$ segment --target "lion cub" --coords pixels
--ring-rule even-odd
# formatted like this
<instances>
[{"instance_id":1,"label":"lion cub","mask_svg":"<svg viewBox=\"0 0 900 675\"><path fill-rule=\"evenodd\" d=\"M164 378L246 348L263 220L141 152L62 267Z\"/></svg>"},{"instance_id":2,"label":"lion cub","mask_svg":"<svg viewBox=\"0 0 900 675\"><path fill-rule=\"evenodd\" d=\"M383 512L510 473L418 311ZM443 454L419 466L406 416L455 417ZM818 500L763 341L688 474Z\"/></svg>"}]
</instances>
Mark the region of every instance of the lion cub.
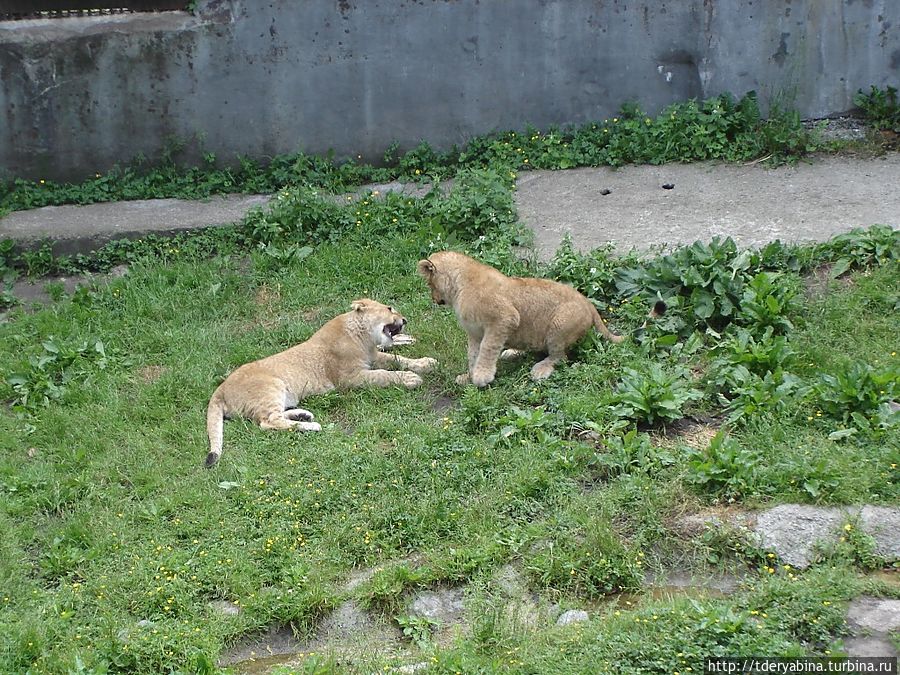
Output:
<instances>
[{"instance_id":1,"label":"lion cub","mask_svg":"<svg viewBox=\"0 0 900 675\"><path fill-rule=\"evenodd\" d=\"M541 380L551 376L556 363L565 359L567 349L576 342L593 326L611 341L618 343L624 338L612 333L603 322L596 309L588 299L572 287L547 279L508 277L497 270L460 253L445 250L418 262L417 271L428 283L434 303L451 305L468 338L468 372L457 377L457 383L464 384L470 381L481 388L494 380L497 362L505 347L547 353L547 357L535 364L531 371L533 380Z\"/></svg>"},{"instance_id":2,"label":"lion cub","mask_svg":"<svg viewBox=\"0 0 900 675\"><path fill-rule=\"evenodd\" d=\"M292 429L300 431L321 431L320 425L314 422L312 413L296 406L298 401L310 395L325 393L340 388L401 385L413 389L423 382L418 373L426 373L438 364L434 358L410 359L377 351L392 346L406 323L406 319L391 307L369 299L358 299L351 304L351 310L330 320L306 341L280 353L243 365L228 376L212 395L207 409L207 429L210 447L206 460L206 467L212 467L222 454L223 438L223 418L233 416L243 416L254 420L263 429ZM409 370L389 371L382 368L395 365Z\"/></svg>"}]
</instances>

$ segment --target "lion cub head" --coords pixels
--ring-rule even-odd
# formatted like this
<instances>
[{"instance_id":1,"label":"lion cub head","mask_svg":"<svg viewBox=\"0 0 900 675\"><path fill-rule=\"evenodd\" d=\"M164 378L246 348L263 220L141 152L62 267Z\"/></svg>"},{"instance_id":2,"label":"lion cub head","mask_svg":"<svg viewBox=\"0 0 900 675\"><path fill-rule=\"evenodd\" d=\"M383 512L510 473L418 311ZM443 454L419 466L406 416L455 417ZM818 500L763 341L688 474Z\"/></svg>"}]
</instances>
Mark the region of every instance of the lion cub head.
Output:
<instances>
[{"instance_id":1,"label":"lion cub head","mask_svg":"<svg viewBox=\"0 0 900 675\"><path fill-rule=\"evenodd\" d=\"M428 284L433 302L439 305L452 304L457 291L457 278L461 268L474 263L471 259L451 251L444 251L433 254L427 259L420 260L417 264L417 272Z\"/></svg>"},{"instance_id":2,"label":"lion cub head","mask_svg":"<svg viewBox=\"0 0 900 675\"><path fill-rule=\"evenodd\" d=\"M390 347L393 343L394 337L400 333L407 322L405 318L392 307L367 298L352 301L351 308L352 319L371 337L373 343L378 347Z\"/></svg>"}]
</instances>

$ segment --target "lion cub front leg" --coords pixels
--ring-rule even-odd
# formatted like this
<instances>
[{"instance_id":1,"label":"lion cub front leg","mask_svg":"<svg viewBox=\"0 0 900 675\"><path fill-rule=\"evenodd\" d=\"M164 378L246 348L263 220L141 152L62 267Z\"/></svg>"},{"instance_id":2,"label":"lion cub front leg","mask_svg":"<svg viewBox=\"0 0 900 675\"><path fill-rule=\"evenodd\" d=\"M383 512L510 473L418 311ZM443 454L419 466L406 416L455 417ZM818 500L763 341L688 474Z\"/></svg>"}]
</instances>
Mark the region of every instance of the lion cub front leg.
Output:
<instances>
[{"instance_id":1,"label":"lion cub front leg","mask_svg":"<svg viewBox=\"0 0 900 675\"><path fill-rule=\"evenodd\" d=\"M435 368L438 364L436 359L428 357L424 357L416 359L412 359L392 354L388 354L376 352L373 364L380 368L385 368L394 365L407 370L422 374L429 372Z\"/></svg>"},{"instance_id":2,"label":"lion cub front leg","mask_svg":"<svg viewBox=\"0 0 900 675\"><path fill-rule=\"evenodd\" d=\"M467 360L468 366L466 372L457 376L455 380L458 385L465 385L469 383L471 374L475 367L479 354L482 336L481 334L467 333Z\"/></svg>"},{"instance_id":3,"label":"lion cub front leg","mask_svg":"<svg viewBox=\"0 0 900 675\"><path fill-rule=\"evenodd\" d=\"M411 389L417 387L422 384L422 378L416 373L409 371L392 371L381 369L373 369L371 370L363 370L356 376L350 384L355 387L372 386L382 387L397 386L401 386Z\"/></svg>"},{"instance_id":4,"label":"lion cub front leg","mask_svg":"<svg viewBox=\"0 0 900 675\"><path fill-rule=\"evenodd\" d=\"M481 341L475 365L470 371L472 384L478 387L483 387L491 383L495 378L498 359L505 346L507 336L505 332L494 330L488 330Z\"/></svg>"}]
</instances>

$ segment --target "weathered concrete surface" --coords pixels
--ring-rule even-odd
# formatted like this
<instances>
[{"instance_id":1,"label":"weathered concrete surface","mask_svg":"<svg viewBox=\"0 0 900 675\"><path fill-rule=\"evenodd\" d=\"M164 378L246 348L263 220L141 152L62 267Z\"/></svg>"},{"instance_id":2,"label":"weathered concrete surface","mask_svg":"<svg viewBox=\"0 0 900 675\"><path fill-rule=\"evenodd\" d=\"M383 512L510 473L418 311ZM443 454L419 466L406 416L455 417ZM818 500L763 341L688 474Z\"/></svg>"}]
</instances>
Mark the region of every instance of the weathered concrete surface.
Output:
<instances>
[{"instance_id":1,"label":"weathered concrete surface","mask_svg":"<svg viewBox=\"0 0 900 675\"><path fill-rule=\"evenodd\" d=\"M450 588L418 592L410 604L410 610L412 614L425 617L439 622L443 624L450 624L459 620L463 616L465 591L463 588Z\"/></svg>"},{"instance_id":2,"label":"weathered concrete surface","mask_svg":"<svg viewBox=\"0 0 900 675\"><path fill-rule=\"evenodd\" d=\"M394 0L275 0L263 3L244 0L200 0L196 17L186 12L0 22L0 167L16 176L73 180L130 161L139 153L156 158L172 138L192 142L184 158L195 164L206 150L231 163L238 154L259 158L295 151L379 160L393 140L406 150L424 139L441 149L493 130L580 123L612 116L625 101L636 101L651 113L674 101L757 90L764 105L775 98L811 119L849 110L856 90L896 83L900 69L900 4L894 0L761 2L752 0L613 1L579 0L519 0L511 12L508 3L475 0L398 2Z\"/></svg>"},{"instance_id":3,"label":"weathered concrete surface","mask_svg":"<svg viewBox=\"0 0 900 675\"><path fill-rule=\"evenodd\" d=\"M852 635L843 641L845 649L850 656L867 657L897 657L898 653L887 634L900 630L900 600L863 596L853 600L848 607L847 622Z\"/></svg>"},{"instance_id":4,"label":"weathered concrete surface","mask_svg":"<svg viewBox=\"0 0 900 675\"><path fill-rule=\"evenodd\" d=\"M314 635L308 640L299 640L289 626L271 629L258 638L245 641L234 646L220 656L219 666L234 666L237 671L268 672L269 667L294 665L311 652L332 651L336 653L357 654L394 650L401 645L401 632L391 623L377 618L362 609L352 600L345 600L320 622Z\"/></svg>"},{"instance_id":5,"label":"weathered concrete surface","mask_svg":"<svg viewBox=\"0 0 900 675\"><path fill-rule=\"evenodd\" d=\"M212 197L203 201L193 201L173 199L141 200L95 204L83 206L68 205L13 212L0 219L0 239L13 239L22 248L34 248L45 240L52 239L54 252L59 255L93 250L114 239L137 238L150 234L171 235L181 231L232 223L241 220L252 207L265 205L271 197L258 195L228 195Z\"/></svg>"},{"instance_id":6,"label":"weathered concrete surface","mask_svg":"<svg viewBox=\"0 0 900 675\"><path fill-rule=\"evenodd\" d=\"M538 254L545 259L550 258L567 232L579 249L587 250L612 241L621 250L731 236L741 245L758 246L778 238L787 241L821 241L848 230L878 223L900 227L900 191L889 187L900 184L900 152L871 160L841 156L822 156L809 163L771 169L758 164L749 166L705 163L657 166L628 166L615 171L606 168L521 172L517 182L516 202L521 220L535 231ZM171 233L189 229L219 225L240 220L251 207L263 205L270 197L233 195L197 202L170 199L44 208L8 214L0 220L0 239L11 238L23 247L32 247L48 237L54 239L56 253L87 252L114 238ZM423 187L397 183L370 185L363 188L420 195ZM674 190L662 190L663 182L675 183ZM608 196L599 194L602 188L613 190Z\"/></svg>"},{"instance_id":7,"label":"weathered concrete surface","mask_svg":"<svg viewBox=\"0 0 900 675\"><path fill-rule=\"evenodd\" d=\"M891 153L881 158L863 159L841 156L821 156L811 162L773 168L763 166L708 163L627 166L619 169L587 168L554 172L548 171L520 172L516 200L520 219L535 232L538 255L544 259L551 257L565 234L570 234L577 249L588 250L613 241L619 250L644 249L652 245L688 243L717 236L730 236L743 246L758 246L777 239L790 242L821 241L853 228L881 224L900 227L900 190L890 188L900 184L900 153ZM662 184L674 184L674 189L662 189ZM601 195L604 188L612 192Z\"/></svg>"},{"instance_id":8,"label":"weathered concrete surface","mask_svg":"<svg viewBox=\"0 0 900 675\"><path fill-rule=\"evenodd\" d=\"M767 550L774 551L783 562L802 569L808 567L813 560L814 551L817 544L826 544L837 539L841 526L848 518L846 511L838 507L821 507L789 504L778 506L758 514L755 531L759 538L760 545Z\"/></svg>"},{"instance_id":9,"label":"weathered concrete surface","mask_svg":"<svg viewBox=\"0 0 900 675\"><path fill-rule=\"evenodd\" d=\"M859 513L860 525L864 531L872 535L875 540L874 553L885 560L893 561L900 560L900 509L887 507L865 506Z\"/></svg>"},{"instance_id":10,"label":"weathered concrete surface","mask_svg":"<svg viewBox=\"0 0 900 675\"><path fill-rule=\"evenodd\" d=\"M841 506L827 507L797 504L783 504L758 512L733 509L687 515L679 519L677 527L686 536L696 536L706 529L733 528L743 533L757 545L776 554L780 560L797 568L804 569L815 561L818 546L832 547L844 533L843 526L858 527L873 539L875 554L889 564L900 560L900 544L898 540L900 517L900 507L862 506Z\"/></svg>"}]
</instances>

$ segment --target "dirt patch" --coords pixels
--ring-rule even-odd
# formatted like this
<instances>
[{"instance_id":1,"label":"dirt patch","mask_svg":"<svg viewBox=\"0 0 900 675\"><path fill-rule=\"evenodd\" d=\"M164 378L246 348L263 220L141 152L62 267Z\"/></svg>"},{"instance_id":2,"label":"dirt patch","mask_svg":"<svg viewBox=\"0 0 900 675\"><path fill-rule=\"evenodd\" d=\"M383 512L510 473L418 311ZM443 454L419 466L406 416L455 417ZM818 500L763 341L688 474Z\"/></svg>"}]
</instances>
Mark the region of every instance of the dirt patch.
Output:
<instances>
[{"instance_id":1,"label":"dirt patch","mask_svg":"<svg viewBox=\"0 0 900 675\"><path fill-rule=\"evenodd\" d=\"M317 308L313 308L303 311L300 316L303 320L309 323L314 323L318 321L321 315L321 309Z\"/></svg>"},{"instance_id":2,"label":"dirt patch","mask_svg":"<svg viewBox=\"0 0 900 675\"><path fill-rule=\"evenodd\" d=\"M655 432L651 433L652 441L657 446L669 448L684 444L696 449L704 449L708 447L712 439L718 432L721 426L721 420L711 418L700 420L689 418L683 418L668 426L663 433Z\"/></svg>"},{"instance_id":3,"label":"dirt patch","mask_svg":"<svg viewBox=\"0 0 900 675\"><path fill-rule=\"evenodd\" d=\"M264 673L277 666L295 666L314 653L332 653L351 660L381 652L397 653L405 647L398 627L389 622L375 618L358 606L354 600L347 600L337 607L319 623L314 635L307 640L298 639L290 626L274 627L262 636L241 643L222 655L219 661L219 667L229 666L239 673Z\"/></svg>"},{"instance_id":4,"label":"dirt patch","mask_svg":"<svg viewBox=\"0 0 900 675\"><path fill-rule=\"evenodd\" d=\"M138 378L143 382L147 384L151 384L156 382L164 375L168 373L170 369L168 366L154 365L147 365L138 369L137 374Z\"/></svg>"},{"instance_id":5,"label":"dirt patch","mask_svg":"<svg viewBox=\"0 0 900 675\"><path fill-rule=\"evenodd\" d=\"M445 414L457 407L458 403L454 398L444 395L437 395L432 401L431 406L433 411L437 414Z\"/></svg>"},{"instance_id":6,"label":"dirt patch","mask_svg":"<svg viewBox=\"0 0 900 675\"><path fill-rule=\"evenodd\" d=\"M281 285L279 284L273 287L263 283L254 293L254 302L259 306L267 308L274 304L280 303L281 299Z\"/></svg>"},{"instance_id":7,"label":"dirt patch","mask_svg":"<svg viewBox=\"0 0 900 675\"><path fill-rule=\"evenodd\" d=\"M822 298L827 294L832 283L836 283L848 287L854 283L849 276L843 276L836 279L832 276L833 264L825 264L818 267L809 274L803 278L804 292L806 297L813 300Z\"/></svg>"},{"instance_id":8,"label":"dirt patch","mask_svg":"<svg viewBox=\"0 0 900 675\"><path fill-rule=\"evenodd\" d=\"M20 302L20 307L26 310L38 309L55 301L71 295L80 287L90 287L95 284L105 284L111 280L123 277L128 273L128 265L120 265L113 268L106 274L90 274L66 276L50 276L38 278L21 278L14 281L10 290L12 295ZM0 312L0 320L6 316L7 312Z\"/></svg>"}]
</instances>

